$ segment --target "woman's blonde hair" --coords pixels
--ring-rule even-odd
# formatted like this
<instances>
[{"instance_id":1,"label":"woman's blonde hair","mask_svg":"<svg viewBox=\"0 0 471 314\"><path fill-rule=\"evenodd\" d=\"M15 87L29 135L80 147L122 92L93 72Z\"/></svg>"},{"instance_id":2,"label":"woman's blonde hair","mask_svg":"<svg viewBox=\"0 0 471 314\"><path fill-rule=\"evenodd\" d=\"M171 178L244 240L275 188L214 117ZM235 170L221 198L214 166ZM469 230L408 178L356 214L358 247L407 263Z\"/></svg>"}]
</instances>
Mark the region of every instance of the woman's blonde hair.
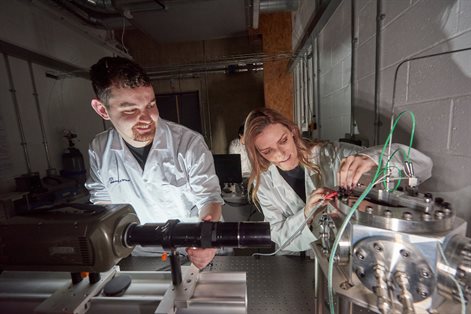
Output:
<instances>
[{"instance_id":1,"label":"woman's blonde hair","mask_svg":"<svg viewBox=\"0 0 471 314\"><path fill-rule=\"evenodd\" d=\"M258 135L262 133L267 126L273 124L280 124L286 127L292 132L300 164L304 165L313 171L320 174L320 170L318 166L312 163L309 159L312 147L316 145L316 143L303 139L298 126L292 121L273 109L267 108L259 108L250 112L245 121L245 129L244 133L245 145L250 162L252 166L252 171L248 183L250 189L250 195L253 201L258 201L256 196L260 182L260 174L268 170L270 162L262 156L255 146L255 140Z\"/></svg>"}]
</instances>

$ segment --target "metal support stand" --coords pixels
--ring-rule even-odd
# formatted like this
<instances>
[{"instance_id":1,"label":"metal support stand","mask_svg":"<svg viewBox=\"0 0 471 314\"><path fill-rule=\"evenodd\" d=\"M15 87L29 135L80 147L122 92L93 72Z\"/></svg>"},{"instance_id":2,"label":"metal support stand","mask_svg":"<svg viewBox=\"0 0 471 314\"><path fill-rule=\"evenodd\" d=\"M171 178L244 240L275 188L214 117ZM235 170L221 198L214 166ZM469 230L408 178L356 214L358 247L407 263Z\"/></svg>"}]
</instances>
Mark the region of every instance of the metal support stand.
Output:
<instances>
[{"instance_id":1,"label":"metal support stand","mask_svg":"<svg viewBox=\"0 0 471 314\"><path fill-rule=\"evenodd\" d=\"M325 312L325 278L321 268L320 267L319 263L317 258L315 258L315 269L314 271L316 280L315 281L315 285L314 289L315 291L316 305L316 309L315 313L320 314L324 314Z\"/></svg>"},{"instance_id":2,"label":"metal support stand","mask_svg":"<svg viewBox=\"0 0 471 314\"><path fill-rule=\"evenodd\" d=\"M180 285L182 282L182 273L179 253L174 250L171 250L170 255L170 262L171 270L172 282L175 287Z\"/></svg>"}]
</instances>

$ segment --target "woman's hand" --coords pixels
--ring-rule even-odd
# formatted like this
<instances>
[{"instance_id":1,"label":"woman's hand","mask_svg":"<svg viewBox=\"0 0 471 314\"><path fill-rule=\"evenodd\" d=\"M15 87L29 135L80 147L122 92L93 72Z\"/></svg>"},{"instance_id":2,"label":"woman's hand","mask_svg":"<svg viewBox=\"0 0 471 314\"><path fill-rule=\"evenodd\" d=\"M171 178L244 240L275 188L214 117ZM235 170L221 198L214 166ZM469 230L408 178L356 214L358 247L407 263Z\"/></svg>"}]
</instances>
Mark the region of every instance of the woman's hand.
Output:
<instances>
[{"instance_id":1,"label":"woman's hand","mask_svg":"<svg viewBox=\"0 0 471 314\"><path fill-rule=\"evenodd\" d=\"M373 160L367 156L363 155L354 155L343 159L341 162L338 174L338 180L339 186L348 189L355 187L362 175L377 166Z\"/></svg>"},{"instance_id":2,"label":"woman's hand","mask_svg":"<svg viewBox=\"0 0 471 314\"><path fill-rule=\"evenodd\" d=\"M309 216L311 211L317 204L323 200L325 196L333 191L329 189L325 188L320 188L311 192L306 201L306 204L304 210L304 215L306 219ZM314 218L314 215L310 216Z\"/></svg>"}]
</instances>

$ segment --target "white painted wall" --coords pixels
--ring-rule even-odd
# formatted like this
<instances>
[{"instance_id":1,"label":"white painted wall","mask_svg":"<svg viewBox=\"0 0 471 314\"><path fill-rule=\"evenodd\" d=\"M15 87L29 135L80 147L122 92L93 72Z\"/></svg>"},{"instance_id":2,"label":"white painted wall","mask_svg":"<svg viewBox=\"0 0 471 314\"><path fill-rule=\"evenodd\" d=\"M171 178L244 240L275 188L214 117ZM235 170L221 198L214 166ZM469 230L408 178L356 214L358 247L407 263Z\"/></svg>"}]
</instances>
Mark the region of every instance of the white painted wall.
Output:
<instances>
[{"instance_id":1,"label":"white painted wall","mask_svg":"<svg viewBox=\"0 0 471 314\"><path fill-rule=\"evenodd\" d=\"M7 42L50 57L87 69L100 58L106 55L111 55L117 51L105 43L106 32L94 31L87 26L72 20L65 22L42 8L39 1L10 0L1 2L0 7L0 40ZM79 141L77 145L83 155L88 166L87 148L88 144L95 134L104 129L101 120L90 107L90 100L93 94L90 82L86 79L73 77L57 80L46 78L45 73L58 71L33 64L33 69L49 146L51 165L59 171L62 167L61 155L68 142L62 137L64 128L77 132ZM0 135L2 139L0 146L0 193L14 190L14 177L26 173L26 166L12 99L3 54L0 59ZM8 57L13 73L13 80L20 109L32 169L44 176L47 166L42 136L33 95L32 85L27 62L13 57Z\"/></svg>"},{"instance_id":2,"label":"white painted wall","mask_svg":"<svg viewBox=\"0 0 471 314\"><path fill-rule=\"evenodd\" d=\"M431 192L436 196L442 196L458 210L458 215L469 221L471 216L471 63L471 51L417 61L401 66L397 80L396 111L410 110L415 113L417 124L414 146L431 157L434 161L433 178L422 184L422 190ZM390 123L394 71L401 61L410 57L462 48L471 47L471 0L383 0L383 12L385 16L383 21L381 55L380 111L383 124L380 130L380 143L384 142ZM348 78L350 74L350 10L351 0L344 0L320 35L321 77L321 137L333 140L343 136L350 106ZM376 0L355 0L357 7L358 44L357 48L356 95L355 117L362 135L369 137L369 142L373 143L375 47ZM392 141L406 143L410 132L410 121L406 118L400 125Z\"/></svg>"}]
</instances>

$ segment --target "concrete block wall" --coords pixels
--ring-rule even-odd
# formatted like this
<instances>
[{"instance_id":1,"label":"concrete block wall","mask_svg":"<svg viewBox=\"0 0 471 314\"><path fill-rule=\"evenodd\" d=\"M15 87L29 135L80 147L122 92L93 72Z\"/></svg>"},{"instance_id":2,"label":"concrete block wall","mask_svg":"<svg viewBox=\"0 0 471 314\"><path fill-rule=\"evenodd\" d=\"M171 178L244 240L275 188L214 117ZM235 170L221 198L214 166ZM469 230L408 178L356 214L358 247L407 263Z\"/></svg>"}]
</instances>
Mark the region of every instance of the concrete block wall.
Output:
<instances>
[{"instance_id":1,"label":"concrete block wall","mask_svg":"<svg viewBox=\"0 0 471 314\"><path fill-rule=\"evenodd\" d=\"M292 46L295 50L298 46L306 28L310 22L316 9L316 1L308 0L300 0L298 9L294 15L293 13L292 26L293 33L292 36Z\"/></svg>"},{"instance_id":2,"label":"concrete block wall","mask_svg":"<svg viewBox=\"0 0 471 314\"><path fill-rule=\"evenodd\" d=\"M350 133L350 94L351 48L350 22L351 8L349 1L343 1L320 33L318 38L319 44L319 56L320 104L318 110L319 128L319 135L322 139L335 140L345 137L345 133Z\"/></svg>"},{"instance_id":3,"label":"concrete block wall","mask_svg":"<svg viewBox=\"0 0 471 314\"><path fill-rule=\"evenodd\" d=\"M471 63L471 52L467 51L404 63L399 69L397 80L395 113L407 110L414 112L417 122L414 146L431 157L434 162L433 177L421 185L422 190L431 192L436 196L442 196L451 203L461 217L471 220ZM380 143L383 143L389 131L395 71L401 61L412 57L471 47L471 1L465 0L387 0L383 1L383 14L380 73L380 100L379 109L381 118ZM344 0L321 34L321 79L326 80L321 86L321 125L323 138L336 139L343 127L340 121L344 113L336 107L341 98L335 101L333 95L348 87L343 85L343 78L349 74L346 65L351 50L346 44L350 44L350 17L348 12L352 0ZM374 143L374 102L376 22L376 0L355 0L357 11L357 56L355 74L356 95L354 113L361 134ZM408 142L411 128L410 118L404 116L393 138L394 142ZM349 98L343 98L345 112L350 105ZM326 127L327 119L333 122L331 127ZM468 225L468 235L471 229Z\"/></svg>"},{"instance_id":4,"label":"concrete block wall","mask_svg":"<svg viewBox=\"0 0 471 314\"><path fill-rule=\"evenodd\" d=\"M114 54L117 52L105 42L106 33L94 30L73 20L64 20L37 6L38 2L14 0L0 3L0 19L2 23L0 30L0 40L76 66L80 68L87 69L101 57ZM62 169L61 155L68 144L63 135L64 128L78 134L78 141L76 147L80 149L88 166L87 152L88 144L95 134L103 130L103 123L90 106L90 99L94 96L89 80L72 76L57 80L45 77L46 72L61 74L54 70L33 63L33 71L46 132L51 166L58 171ZM17 121L4 59L2 54L0 62L0 193L14 190L14 178L27 172ZM39 172L42 177L46 174L47 165L41 130L37 113L28 63L24 60L8 56L12 71L12 75L31 163L31 170Z\"/></svg>"}]
</instances>

